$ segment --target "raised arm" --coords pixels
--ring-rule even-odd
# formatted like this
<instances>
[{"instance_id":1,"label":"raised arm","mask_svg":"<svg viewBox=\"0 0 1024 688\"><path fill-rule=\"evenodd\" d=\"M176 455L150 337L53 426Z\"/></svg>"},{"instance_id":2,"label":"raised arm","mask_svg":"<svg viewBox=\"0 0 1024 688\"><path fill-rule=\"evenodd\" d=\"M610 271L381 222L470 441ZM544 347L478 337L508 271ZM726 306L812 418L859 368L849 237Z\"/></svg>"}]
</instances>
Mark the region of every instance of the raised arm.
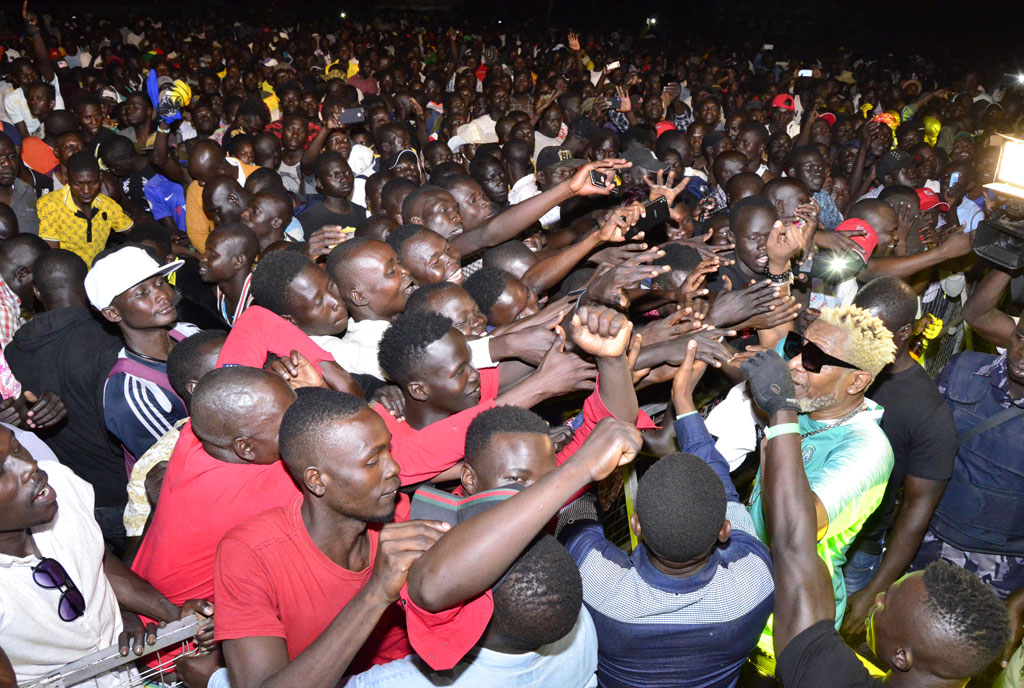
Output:
<instances>
[{"instance_id":1,"label":"raised arm","mask_svg":"<svg viewBox=\"0 0 1024 688\"><path fill-rule=\"evenodd\" d=\"M970 254L972 247L973 233L966 233L957 231L951 234L943 243L933 250L924 251L908 256L893 256L882 258L872 258L861 273L861 278L866 281L881 276L892 276L904 279L908 279L922 270L942 263L948 260L957 258Z\"/></svg>"},{"instance_id":2,"label":"raised arm","mask_svg":"<svg viewBox=\"0 0 1024 688\"><path fill-rule=\"evenodd\" d=\"M771 541L775 589L774 651L777 657L795 636L819 621L835 619L835 605L831 579L816 547L818 529L815 502L804 468L794 387L790 372L784 360L775 351L762 351L743 363L742 370L747 374L755 403L769 415L769 426L762 453L761 472L763 505Z\"/></svg>"},{"instance_id":3,"label":"raised arm","mask_svg":"<svg viewBox=\"0 0 1024 688\"><path fill-rule=\"evenodd\" d=\"M28 0L23 0L22 15L26 23L32 46L33 55L43 80L47 83L51 83L56 75L49 60L48 52L42 35L42 31L37 15L28 9Z\"/></svg>"},{"instance_id":4,"label":"raised arm","mask_svg":"<svg viewBox=\"0 0 1024 688\"><path fill-rule=\"evenodd\" d=\"M610 418L602 420L583 446L564 464L515 496L483 513L457 525L448 532L413 565L409 572L409 595L415 604L430 612L438 612L452 607L490 588L513 563L523 550L568 500L589 482L602 480L617 467L631 462L641 447L642 439L638 430L627 423Z\"/></svg>"},{"instance_id":5,"label":"raised arm","mask_svg":"<svg viewBox=\"0 0 1024 688\"><path fill-rule=\"evenodd\" d=\"M542 217L548 211L574 196L605 196L611 193L612 187L595 186L590 180L590 172L596 170L607 173L631 166L626 161L618 159L607 159L602 161L588 163L580 168L572 178L540 194L520 203L512 205L477 229L461 234L451 240L452 247L464 258L513 238Z\"/></svg>"},{"instance_id":6,"label":"raised arm","mask_svg":"<svg viewBox=\"0 0 1024 688\"><path fill-rule=\"evenodd\" d=\"M618 419L632 424L636 423L639 409L632 378L632 368L627 358L627 350L632 340L632 323L625 315L611 308L599 306L583 306L571 317L571 340L581 349L596 358L598 373L598 392L606 408Z\"/></svg>"},{"instance_id":7,"label":"raised arm","mask_svg":"<svg viewBox=\"0 0 1024 688\"><path fill-rule=\"evenodd\" d=\"M963 314L965 321L987 340L997 346L1006 347L1015 328L1015 323L1012 317L997 308L998 303L1010 282L1011 275L994 266L976 286L964 305Z\"/></svg>"}]
</instances>

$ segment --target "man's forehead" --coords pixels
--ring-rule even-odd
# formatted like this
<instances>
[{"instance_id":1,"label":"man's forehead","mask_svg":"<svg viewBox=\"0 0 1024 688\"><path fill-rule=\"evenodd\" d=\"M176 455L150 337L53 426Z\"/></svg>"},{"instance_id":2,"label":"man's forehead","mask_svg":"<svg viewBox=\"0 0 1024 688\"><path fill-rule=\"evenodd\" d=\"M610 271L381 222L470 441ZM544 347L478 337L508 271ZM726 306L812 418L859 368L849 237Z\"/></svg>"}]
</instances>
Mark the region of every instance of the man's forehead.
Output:
<instances>
[{"instance_id":1,"label":"man's forehead","mask_svg":"<svg viewBox=\"0 0 1024 688\"><path fill-rule=\"evenodd\" d=\"M805 334L805 338L815 344L825 352L837 357L841 357L842 350L846 340L846 333L841 329L829 323L819 320L817 320L809 326Z\"/></svg>"}]
</instances>

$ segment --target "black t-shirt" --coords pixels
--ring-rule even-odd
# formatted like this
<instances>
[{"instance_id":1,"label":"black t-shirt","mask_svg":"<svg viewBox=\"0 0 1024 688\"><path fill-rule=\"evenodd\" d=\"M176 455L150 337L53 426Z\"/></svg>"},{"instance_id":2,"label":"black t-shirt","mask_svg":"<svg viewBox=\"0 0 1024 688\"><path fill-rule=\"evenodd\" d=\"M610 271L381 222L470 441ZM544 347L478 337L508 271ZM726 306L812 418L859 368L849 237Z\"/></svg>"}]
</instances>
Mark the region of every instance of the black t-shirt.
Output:
<instances>
[{"instance_id":1,"label":"black t-shirt","mask_svg":"<svg viewBox=\"0 0 1024 688\"><path fill-rule=\"evenodd\" d=\"M140 171L132 171L129 176L121 180L124 195L138 210L145 211L149 209L149 204L144 194L145 184L158 173L148 161Z\"/></svg>"},{"instance_id":2,"label":"black t-shirt","mask_svg":"<svg viewBox=\"0 0 1024 688\"><path fill-rule=\"evenodd\" d=\"M307 241L312 233L327 225L337 225L343 228L354 228L367 217L367 211L365 207L354 203L350 203L351 209L349 213L342 215L329 210L322 202L318 202L298 217L303 229L304 237Z\"/></svg>"},{"instance_id":3,"label":"black t-shirt","mask_svg":"<svg viewBox=\"0 0 1024 688\"><path fill-rule=\"evenodd\" d=\"M834 621L824 620L809 627L799 634L789 643L777 658L776 676L785 688L870 688L884 685L883 681L872 677L852 649L846 646L834 627Z\"/></svg>"},{"instance_id":4,"label":"black t-shirt","mask_svg":"<svg viewBox=\"0 0 1024 688\"><path fill-rule=\"evenodd\" d=\"M957 435L951 410L939 392L935 383L920 365L915 364L906 370L895 374L884 373L878 377L866 396L881 405L884 409L881 425L893 449L894 465L882 502L863 527L854 547L859 549L870 543L878 543L884 534L892 525L896 499L907 475L930 480L948 480L951 476L957 449Z\"/></svg>"},{"instance_id":5,"label":"black t-shirt","mask_svg":"<svg viewBox=\"0 0 1024 688\"><path fill-rule=\"evenodd\" d=\"M38 314L18 329L4 353L12 371L25 388L37 392L54 391L67 406L67 418L58 425L36 432L61 460L94 487L96 507L123 507L127 500L124 454L116 440L106 430L102 400L104 383L124 343L97 313L84 307L69 307Z\"/></svg>"}]
</instances>

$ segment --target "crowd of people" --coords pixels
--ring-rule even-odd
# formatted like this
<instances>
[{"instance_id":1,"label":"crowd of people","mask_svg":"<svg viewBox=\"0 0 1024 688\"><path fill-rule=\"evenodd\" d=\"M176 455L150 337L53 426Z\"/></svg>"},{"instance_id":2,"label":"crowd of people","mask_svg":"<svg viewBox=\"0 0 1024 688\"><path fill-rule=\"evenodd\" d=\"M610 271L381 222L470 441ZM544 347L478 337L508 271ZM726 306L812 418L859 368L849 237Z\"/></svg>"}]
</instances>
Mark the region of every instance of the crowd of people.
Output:
<instances>
[{"instance_id":1,"label":"crowd of people","mask_svg":"<svg viewBox=\"0 0 1024 688\"><path fill-rule=\"evenodd\" d=\"M1024 99L1016 82L971 69L950 70L919 56L859 56L840 49L817 60L768 44L688 52L650 33L581 34L344 20L316 29L133 19L126 24L67 14L38 16L25 1L18 30L0 51L0 688L31 685L108 646L134 658L87 685L137 685L163 623L199 618L193 643L160 678L163 684L245 688L286 686L805 687L1024 685L1024 333L1018 275L973 253L980 222L1021 219L1020 205L987 189L999 160L999 135L1021 132Z\"/></svg>"}]
</instances>

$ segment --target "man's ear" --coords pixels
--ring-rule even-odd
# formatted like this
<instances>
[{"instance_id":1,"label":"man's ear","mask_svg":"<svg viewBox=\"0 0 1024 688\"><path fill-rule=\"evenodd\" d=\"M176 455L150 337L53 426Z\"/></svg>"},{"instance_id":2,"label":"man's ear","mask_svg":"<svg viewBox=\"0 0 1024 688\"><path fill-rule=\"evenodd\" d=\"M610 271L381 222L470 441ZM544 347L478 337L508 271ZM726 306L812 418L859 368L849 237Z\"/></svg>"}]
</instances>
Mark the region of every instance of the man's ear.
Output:
<instances>
[{"instance_id":1,"label":"man's ear","mask_svg":"<svg viewBox=\"0 0 1024 688\"><path fill-rule=\"evenodd\" d=\"M872 377L870 373L858 370L854 372L848 386L848 394L853 395L864 392L870 385L872 381Z\"/></svg>"},{"instance_id":2,"label":"man's ear","mask_svg":"<svg viewBox=\"0 0 1024 688\"><path fill-rule=\"evenodd\" d=\"M117 308L112 305L100 310L101 312L108 321L114 323L120 323L123 319Z\"/></svg>"},{"instance_id":3,"label":"man's ear","mask_svg":"<svg viewBox=\"0 0 1024 688\"><path fill-rule=\"evenodd\" d=\"M198 382L197 380L190 380L186 383L185 388L189 395L192 395L196 386L197 386Z\"/></svg>"},{"instance_id":4,"label":"man's ear","mask_svg":"<svg viewBox=\"0 0 1024 688\"><path fill-rule=\"evenodd\" d=\"M730 539L732 530L731 523L729 519L725 519L721 528L718 535L718 541L724 544Z\"/></svg>"},{"instance_id":5,"label":"man's ear","mask_svg":"<svg viewBox=\"0 0 1024 688\"><path fill-rule=\"evenodd\" d=\"M361 291L357 289L351 289L348 293L348 300L351 304L362 307L367 305L368 301L368 297Z\"/></svg>"},{"instance_id":6,"label":"man's ear","mask_svg":"<svg viewBox=\"0 0 1024 688\"><path fill-rule=\"evenodd\" d=\"M477 479L475 473L468 463L463 461L460 479L465 492L468 496L477 493Z\"/></svg>"},{"instance_id":7,"label":"man's ear","mask_svg":"<svg viewBox=\"0 0 1024 688\"><path fill-rule=\"evenodd\" d=\"M282 227L284 223L283 224L283 219L279 217L275 217L271 222L271 227L276 230Z\"/></svg>"},{"instance_id":8,"label":"man's ear","mask_svg":"<svg viewBox=\"0 0 1024 688\"><path fill-rule=\"evenodd\" d=\"M897 670L904 673L911 670L913 663L913 649L902 646L897 647L888 659L888 664Z\"/></svg>"},{"instance_id":9,"label":"man's ear","mask_svg":"<svg viewBox=\"0 0 1024 688\"><path fill-rule=\"evenodd\" d=\"M232 442L232 449L236 456L248 463L252 463L256 457L255 451L249 437L237 437Z\"/></svg>"},{"instance_id":10,"label":"man's ear","mask_svg":"<svg viewBox=\"0 0 1024 688\"><path fill-rule=\"evenodd\" d=\"M243 269L245 267L247 260L245 254L237 254L232 257L231 264L234 269L239 270Z\"/></svg>"},{"instance_id":11,"label":"man's ear","mask_svg":"<svg viewBox=\"0 0 1024 688\"><path fill-rule=\"evenodd\" d=\"M418 215L411 215L407 224L418 224L423 225L422 217Z\"/></svg>"},{"instance_id":12,"label":"man's ear","mask_svg":"<svg viewBox=\"0 0 1024 688\"><path fill-rule=\"evenodd\" d=\"M421 380L414 380L407 384L406 390L409 396L416 401L426 402L430 399L429 385Z\"/></svg>"},{"instance_id":13,"label":"man's ear","mask_svg":"<svg viewBox=\"0 0 1024 688\"><path fill-rule=\"evenodd\" d=\"M37 287L33 284L33 293L35 300L39 301L41 304L43 300L39 291Z\"/></svg>"},{"instance_id":14,"label":"man's ear","mask_svg":"<svg viewBox=\"0 0 1024 688\"><path fill-rule=\"evenodd\" d=\"M899 328L895 334L895 338L897 342L901 343L909 340L913 333L913 323L908 323Z\"/></svg>"},{"instance_id":15,"label":"man's ear","mask_svg":"<svg viewBox=\"0 0 1024 688\"><path fill-rule=\"evenodd\" d=\"M642 537L642 530L640 522L638 517L636 513L634 513L630 516L629 523L631 528L633 532L636 536L638 540Z\"/></svg>"},{"instance_id":16,"label":"man's ear","mask_svg":"<svg viewBox=\"0 0 1024 688\"><path fill-rule=\"evenodd\" d=\"M310 493L317 497L322 497L325 492L324 476L319 470L313 467L307 467L302 475L303 482Z\"/></svg>"},{"instance_id":17,"label":"man's ear","mask_svg":"<svg viewBox=\"0 0 1024 688\"><path fill-rule=\"evenodd\" d=\"M792 177L796 177L796 168L792 166L786 168L786 170L787 176Z\"/></svg>"}]
</instances>

